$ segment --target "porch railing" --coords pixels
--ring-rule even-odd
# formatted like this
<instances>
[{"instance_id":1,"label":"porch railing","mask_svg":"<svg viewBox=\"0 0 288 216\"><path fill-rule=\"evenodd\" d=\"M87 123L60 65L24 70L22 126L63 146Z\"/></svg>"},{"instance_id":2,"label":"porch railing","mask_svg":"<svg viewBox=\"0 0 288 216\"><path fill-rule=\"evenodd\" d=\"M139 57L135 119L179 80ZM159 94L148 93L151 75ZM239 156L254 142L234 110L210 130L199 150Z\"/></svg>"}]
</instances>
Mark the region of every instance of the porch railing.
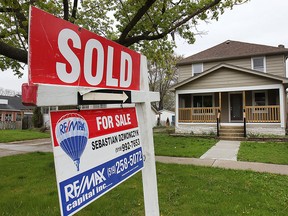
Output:
<instances>
[{"instance_id":1,"label":"porch railing","mask_svg":"<svg viewBox=\"0 0 288 216\"><path fill-rule=\"evenodd\" d=\"M219 107L205 107L201 108L179 108L179 119L178 121L182 123L195 123L193 122L202 123L215 123L217 122L217 118Z\"/></svg>"},{"instance_id":2,"label":"porch railing","mask_svg":"<svg viewBox=\"0 0 288 216\"><path fill-rule=\"evenodd\" d=\"M280 106L278 105L274 105L276 106L246 106L245 108L246 118L247 122L268 122L279 123L280 121Z\"/></svg>"}]
</instances>

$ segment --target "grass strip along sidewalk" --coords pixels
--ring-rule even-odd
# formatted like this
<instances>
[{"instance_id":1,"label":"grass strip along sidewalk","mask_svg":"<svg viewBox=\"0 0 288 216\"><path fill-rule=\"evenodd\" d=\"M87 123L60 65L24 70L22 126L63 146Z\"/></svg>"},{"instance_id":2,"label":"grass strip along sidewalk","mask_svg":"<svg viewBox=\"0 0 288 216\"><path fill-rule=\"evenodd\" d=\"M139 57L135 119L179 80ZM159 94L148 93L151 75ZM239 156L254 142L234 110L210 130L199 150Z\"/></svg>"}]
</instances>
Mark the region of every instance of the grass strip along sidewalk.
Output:
<instances>
[{"instance_id":1,"label":"grass strip along sidewalk","mask_svg":"<svg viewBox=\"0 0 288 216\"><path fill-rule=\"evenodd\" d=\"M0 143L4 143L18 141L31 140L35 139L48 138L50 137L50 133L45 133L34 130L1 130L0 135Z\"/></svg>"},{"instance_id":2,"label":"grass strip along sidewalk","mask_svg":"<svg viewBox=\"0 0 288 216\"><path fill-rule=\"evenodd\" d=\"M286 142L241 142L241 145L238 154L238 160L242 161L259 162L266 163L279 164L288 165L288 143Z\"/></svg>"},{"instance_id":3,"label":"grass strip along sidewalk","mask_svg":"<svg viewBox=\"0 0 288 216\"><path fill-rule=\"evenodd\" d=\"M245 214L254 215L287 215L288 189L288 176L285 176L247 171L225 170L217 168L199 167L188 165L166 164L157 163L157 171L160 213L165 216L176 215L191 215L204 216L211 215L241 215ZM52 153L30 153L28 154L11 156L0 158L0 188L1 192L0 201L0 209L1 215L60 215L53 158ZM141 175L140 172L128 180L83 209L79 215L86 216L109 215L113 216L124 215L144 215L144 206Z\"/></svg>"},{"instance_id":4,"label":"grass strip along sidewalk","mask_svg":"<svg viewBox=\"0 0 288 216\"><path fill-rule=\"evenodd\" d=\"M199 158L214 145L218 142L217 141L216 139L203 138L194 137L188 136L190 137L179 137L169 136L168 134L164 133L154 133L154 135L155 155L162 156L186 157L190 157Z\"/></svg>"}]
</instances>

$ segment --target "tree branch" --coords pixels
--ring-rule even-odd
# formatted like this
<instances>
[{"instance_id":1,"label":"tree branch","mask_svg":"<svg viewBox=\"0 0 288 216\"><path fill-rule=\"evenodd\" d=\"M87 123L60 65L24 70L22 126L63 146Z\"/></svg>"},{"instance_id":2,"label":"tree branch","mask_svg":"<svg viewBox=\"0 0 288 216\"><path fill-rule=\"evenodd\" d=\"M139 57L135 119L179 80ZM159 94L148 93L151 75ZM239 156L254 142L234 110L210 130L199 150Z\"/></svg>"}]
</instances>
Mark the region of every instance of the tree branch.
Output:
<instances>
[{"instance_id":1,"label":"tree branch","mask_svg":"<svg viewBox=\"0 0 288 216\"><path fill-rule=\"evenodd\" d=\"M165 36L173 31L177 30L176 29L190 20L194 17L198 15L215 6L221 2L221 0L214 0L213 2L197 10L193 13L189 15L181 21L180 21L174 25L170 26L172 27L168 29L160 34L148 36L146 35L140 35L128 38L123 39L119 40L115 41L127 47L132 45L133 44L142 40L156 40L165 37ZM123 35L122 33L121 37Z\"/></svg>"},{"instance_id":2,"label":"tree branch","mask_svg":"<svg viewBox=\"0 0 288 216\"><path fill-rule=\"evenodd\" d=\"M69 17L69 7L68 0L63 0L63 8L64 16L64 20L68 21Z\"/></svg>"},{"instance_id":3,"label":"tree branch","mask_svg":"<svg viewBox=\"0 0 288 216\"><path fill-rule=\"evenodd\" d=\"M17 6L16 7L16 9L14 9L12 8L13 11L11 12L14 12L16 16L17 20L17 22L20 28L21 28L26 32L25 39L28 39L28 25L25 25L22 23L26 23L28 24L28 21L24 14L21 11L21 5L17 0L13 0L13 5Z\"/></svg>"},{"instance_id":4,"label":"tree branch","mask_svg":"<svg viewBox=\"0 0 288 216\"><path fill-rule=\"evenodd\" d=\"M18 48L13 47L1 41L0 42L0 54L12 59L13 59L20 62L25 63L27 64L28 54L26 51Z\"/></svg>"},{"instance_id":5,"label":"tree branch","mask_svg":"<svg viewBox=\"0 0 288 216\"><path fill-rule=\"evenodd\" d=\"M72 12L72 19L73 17L72 23L74 23L74 21L76 18L77 8L78 0L74 0L74 2Z\"/></svg>"},{"instance_id":6,"label":"tree branch","mask_svg":"<svg viewBox=\"0 0 288 216\"><path fill-rule=\"evenodd\" d=\"M0 8L0 13L9 12L13 12L16 10L12 8Z\"/></svg>"},{"instance_id":7,"label":"tree branch","mask_svg":"<svg viewBox=\"0 0 288 216\"><path fill-rule=\"evenodd\" d=\"M138 22L149 9L153 4L156 0L147 0L145 4L140 8L132 19L131 22L129 22L122 32L122 33L117 42L121 44L125 41L127 36L129 33Z\"/></svg>"}]
</instances>

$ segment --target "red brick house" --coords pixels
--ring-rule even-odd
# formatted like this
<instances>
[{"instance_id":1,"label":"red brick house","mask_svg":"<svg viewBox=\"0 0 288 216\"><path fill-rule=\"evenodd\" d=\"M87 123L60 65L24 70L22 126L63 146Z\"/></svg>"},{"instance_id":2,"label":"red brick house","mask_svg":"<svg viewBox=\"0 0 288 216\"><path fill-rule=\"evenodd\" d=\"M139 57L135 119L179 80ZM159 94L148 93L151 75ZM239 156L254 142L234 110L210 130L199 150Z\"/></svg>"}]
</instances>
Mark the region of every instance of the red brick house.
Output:
<instances>
[{"instance_id":1,"label":"red brick house","mask_svg":"<svg viewBox=\"0 0 288 216\"><path fill-rule=\"evenodd\" d=\"M31 121L34 107L29 106L25 106L22 104L22 100L21 96L18 95L14 96L1 96L0 94L0 130L3 129L26 129L30 127L31 127Z\"/></svg>"}]
</instances>

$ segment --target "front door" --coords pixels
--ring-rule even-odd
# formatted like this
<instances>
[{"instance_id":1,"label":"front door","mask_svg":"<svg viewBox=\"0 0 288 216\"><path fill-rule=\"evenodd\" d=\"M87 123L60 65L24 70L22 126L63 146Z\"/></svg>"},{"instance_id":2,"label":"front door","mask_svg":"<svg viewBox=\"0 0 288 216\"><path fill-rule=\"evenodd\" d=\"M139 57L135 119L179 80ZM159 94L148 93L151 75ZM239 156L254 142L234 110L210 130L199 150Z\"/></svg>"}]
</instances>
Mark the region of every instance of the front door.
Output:
<instances>
[{"instance_id":1,"label":"front door","mask_svg":"<svg viewBox=\"0 0 288 216\"><path fill-rule=\"evenodd\" d=\"M243 119L243 103L242 94L240 93L236 93L234 94L230 94L230 117L231 121L242 121Z\"/></svg>"}]
</instances>

